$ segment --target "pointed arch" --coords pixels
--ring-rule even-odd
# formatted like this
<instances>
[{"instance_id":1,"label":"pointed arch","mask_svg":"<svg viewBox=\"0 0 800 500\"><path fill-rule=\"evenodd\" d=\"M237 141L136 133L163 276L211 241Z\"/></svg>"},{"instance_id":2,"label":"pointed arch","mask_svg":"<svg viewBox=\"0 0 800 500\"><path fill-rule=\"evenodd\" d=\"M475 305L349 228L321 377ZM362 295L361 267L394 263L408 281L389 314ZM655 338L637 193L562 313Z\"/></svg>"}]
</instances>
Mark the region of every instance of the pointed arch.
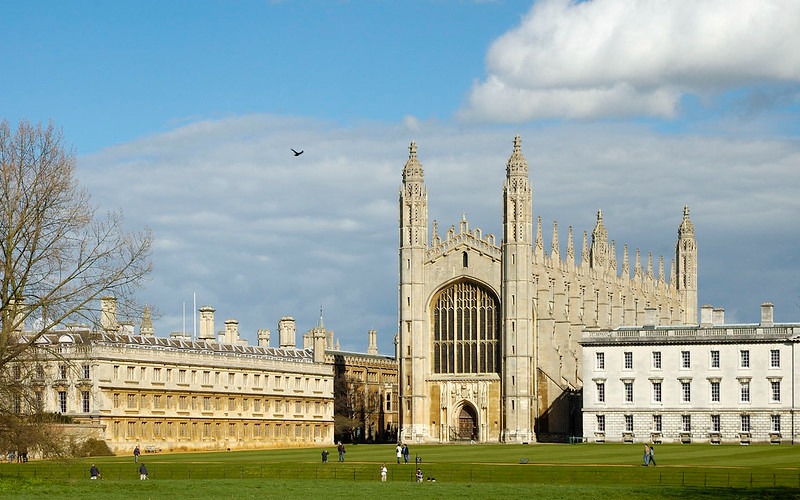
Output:
<instances>
[{"instance_id":1,"label":"pointed arch","mask_svg":"<svg viewBox=\"0 0 800 500\"><path fill-rule=\"evenodd\" d=\"M455 420L454 424L455 434L455 439L463 441L479 441L479 420L478 413L474 406L468 402L464 401L457 409L455 413Z\"/></svg>"},{"instance_id":2,"label":"pointed arch","mask_svg":"<svg viewBox=\"0 0 800 500\"><path fill-rule=\"evenodd\" d=\"M500 349L501 313L499 301L494 293L488 288L470 280L461 280L445 286L434 296L431 302L433 359L432 364L433 372L443 374L466 373L500 373Z\"/></svg>"}]
</instances>

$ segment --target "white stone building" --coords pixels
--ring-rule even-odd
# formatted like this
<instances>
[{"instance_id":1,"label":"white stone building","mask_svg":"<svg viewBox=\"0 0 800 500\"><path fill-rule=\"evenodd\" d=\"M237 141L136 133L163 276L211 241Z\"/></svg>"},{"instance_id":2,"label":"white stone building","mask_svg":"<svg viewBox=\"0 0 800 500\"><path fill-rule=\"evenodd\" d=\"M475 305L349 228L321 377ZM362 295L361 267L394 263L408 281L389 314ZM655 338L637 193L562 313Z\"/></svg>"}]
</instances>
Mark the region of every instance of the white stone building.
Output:
<instances>
[{"instance_id":1,"label":"white stone building","mask_svg":"<svg viewBox=\"0 0 800 500\"><path fill-rule=\"evenodd\" d=\"M591 237L584 230L582 246L577 249L569 226L563 255L556 224L553 228L549 251L545 251L541 220L533 217L533 191L519 137L515 138L502 189L502 239L469 227L466 216L440 236L436 221L428 225L428 191L414 142L410 146L399 196L399 306L398 343L401 440L420 442L444 442L464 440L483 442L527 442L565 439L569 434L580 433L581 420L579 391L583 387L580 340L582 331L588 327L613 328L624 324L642 325L645 307L654 307L661 324L684 324L697 321L697 247L688 208L684 208L671 267L666 274L663 256L655 261L650 253L643 265L638 248L631 266L627 245L623 245L619 265L615 242L609 238L600 210Z\"/></svg>"},{"instance_id":2,"label":"white stone building","mask_svg":"<svg viewBox=\"0 0 800 500\"><path fill-rule=\"evenodd\" d=\"M583 335L583 437L592 442L662 442L747 443L754 442L795 443L800 435L800 421L795 416L800 400L797 379L800 374L800 351L796 348L800 337L800 323L778 324L773 323L773 305L766 303L761 306L760 324L724 324L724 310L702 306L700 324L659 326L653 309L646 310L645 326L608 329L588 328Z\"/></svg>"}]
</instances>

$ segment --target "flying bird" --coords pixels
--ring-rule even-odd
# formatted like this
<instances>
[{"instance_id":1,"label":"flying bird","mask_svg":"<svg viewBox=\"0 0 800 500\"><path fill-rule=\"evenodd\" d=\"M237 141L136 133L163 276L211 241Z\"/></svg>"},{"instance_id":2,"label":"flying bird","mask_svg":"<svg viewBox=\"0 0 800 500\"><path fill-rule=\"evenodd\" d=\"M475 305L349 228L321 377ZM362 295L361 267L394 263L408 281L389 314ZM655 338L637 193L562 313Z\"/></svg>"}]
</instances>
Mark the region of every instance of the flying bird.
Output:
<instances>
[{"instance_id":1,"label":"flying bird","mask_svg":"<svg viewBox=\"0 0 800 500\"><path fill-rule=\"evenodd\" d=\"M299 152L295 150L290 148L291 150L294 154L294 156L300 156L304 152L303 150L299 151Z\"/></svg>"}]
</instances>

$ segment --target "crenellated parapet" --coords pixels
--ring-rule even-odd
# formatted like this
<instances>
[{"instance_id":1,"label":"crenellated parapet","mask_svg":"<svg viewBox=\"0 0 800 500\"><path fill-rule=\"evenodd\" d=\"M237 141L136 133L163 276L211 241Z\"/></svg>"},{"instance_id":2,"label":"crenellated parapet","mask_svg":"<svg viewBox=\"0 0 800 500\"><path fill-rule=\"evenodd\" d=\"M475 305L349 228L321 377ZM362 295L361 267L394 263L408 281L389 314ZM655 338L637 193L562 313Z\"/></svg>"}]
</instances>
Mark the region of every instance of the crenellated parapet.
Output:
<instances>
[{"instance_id":1,"label":"crenellated parapet","mask_svg":"<svg viewBox=\"0 0 800 500\"><path fill-rule=\"evenodd\" d=\"M426 253L426 261L431 262L449 253L462 248L469 248L498 261L501 259L501 250L496 244L495 237L492 233L483 237L481 229L477 228L471 231L464 213L457 232L455 226L451 226L446 232L444 241L438 234L438 226L436 221L433 222L433 235L431 245Z\"/></svg>"},{"instance_id":2,"label":"crenellated parapet","mask_svg":"<svg viewBox=\"0 0 800 500\"><path fill-rule=\"evenodd\" d=\"M583 246L580 263L576 265L573 235L573 228L569 225L566 255L562 258L560 251L558 223L553 223L550 253L544 253L541 217L537 218L536 238L534 245L532 262L535 266L547 269L572 273L577 277L582 277L593 280L602 280L622 287L640 290L677 290L675 259L671 260L670 274L667 276L664 269L664 256L658 255L657 273L654 269L654 255L648 251L646 264L642 265L641 250L636 249L632 276L629 262L628 245L624 243L619 267L615 240L608 241L608 232L602 222L602 213L598 211L598 224L592 232L592 241L589 245L588 232L584 231L583 238Z\"/></svg>"}]
</instances>

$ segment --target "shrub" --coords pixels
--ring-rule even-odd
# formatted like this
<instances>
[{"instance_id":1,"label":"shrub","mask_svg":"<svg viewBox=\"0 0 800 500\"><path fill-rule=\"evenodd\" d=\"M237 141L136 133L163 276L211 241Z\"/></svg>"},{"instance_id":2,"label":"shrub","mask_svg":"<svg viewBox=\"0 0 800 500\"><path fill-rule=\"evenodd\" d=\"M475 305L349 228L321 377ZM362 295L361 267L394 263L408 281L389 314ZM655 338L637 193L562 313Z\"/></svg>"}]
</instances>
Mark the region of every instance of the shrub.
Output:
<instances>
[{"instance_id":1,"label":"shrub","mask_svg":"<svg viewBox=\"0 0 800 500\"><path fill-rule=\"evenodd\" d=\"M89 438L79 444L76 450L76 456L82 457L103 456L113 456L113 453L104 440Z\"/></svg>"}]
</instances>

